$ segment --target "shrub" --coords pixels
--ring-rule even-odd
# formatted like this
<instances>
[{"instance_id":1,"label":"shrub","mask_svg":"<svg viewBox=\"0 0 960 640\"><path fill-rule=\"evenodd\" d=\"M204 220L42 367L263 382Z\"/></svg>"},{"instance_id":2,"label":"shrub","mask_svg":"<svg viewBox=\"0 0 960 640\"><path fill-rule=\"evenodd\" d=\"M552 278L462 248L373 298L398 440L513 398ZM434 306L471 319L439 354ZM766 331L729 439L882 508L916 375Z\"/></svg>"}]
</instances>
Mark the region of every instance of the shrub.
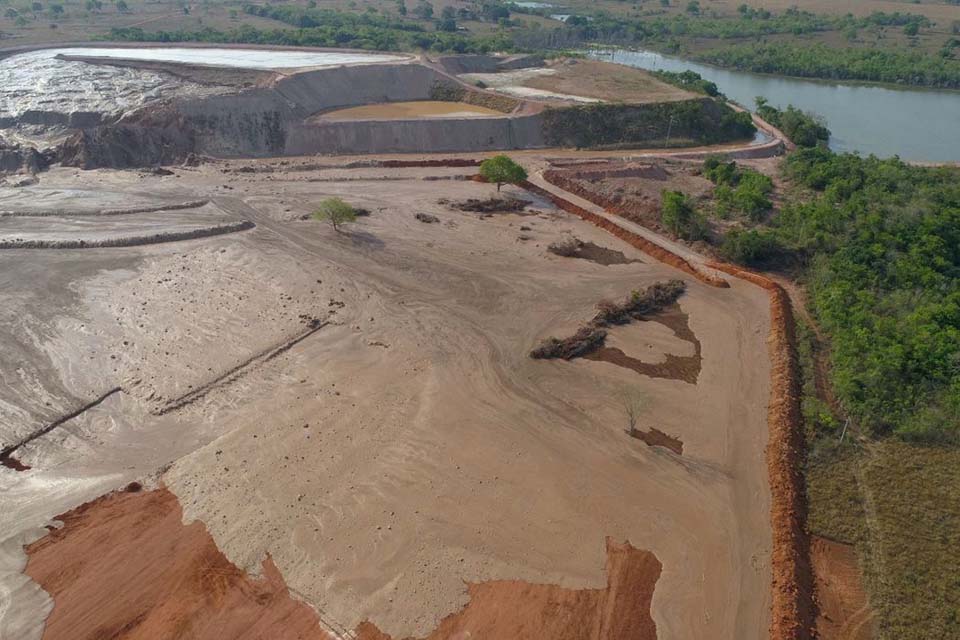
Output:
<instances>
[{"instance_id":1,"label":"shrub","mask_svg":"<svg viewBox=\"0 0 960 640\"><path fill-rule=\"evenodd\" d=\"M749 266L761 266L767 264L780 255L782 248L773 232L752 229L747 231L733 230L726 235L721 246L721 252L725 258L737 263Z\"/></svg>"},{"instance_id":2,"label":"shrub","mask_svg":"<svg viewBox=\"0 0 960 640\"><path fill-rule=\"evenodd\" d=\"M681 192L665 190L662 195L661 221L667 229L676 235L688 240L702 239L705 235L705 223L702 217L695 209L689 198Z\"/></svg>"}]
</instances>

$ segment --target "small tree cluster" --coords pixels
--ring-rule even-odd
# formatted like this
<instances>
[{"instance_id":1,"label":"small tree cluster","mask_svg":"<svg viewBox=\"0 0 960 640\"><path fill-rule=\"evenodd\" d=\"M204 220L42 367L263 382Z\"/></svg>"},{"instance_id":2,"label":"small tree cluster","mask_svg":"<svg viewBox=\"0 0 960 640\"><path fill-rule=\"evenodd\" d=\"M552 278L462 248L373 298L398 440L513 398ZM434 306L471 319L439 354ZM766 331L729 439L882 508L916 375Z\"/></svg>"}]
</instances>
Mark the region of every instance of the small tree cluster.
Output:
<instances>
[{"instance_id":1,"label":"small tree cluster","mask_svg":"<svg viewBox=\"0 0 960 640\"><path fill-rule=\"evenodd\" d=\"M681 192L666 190L662 192L661 222L671 233L687 240L695 240L702 239L706 234L706 224L702 216L696 210L689 197Z\"/></svg>"}]
</instances>

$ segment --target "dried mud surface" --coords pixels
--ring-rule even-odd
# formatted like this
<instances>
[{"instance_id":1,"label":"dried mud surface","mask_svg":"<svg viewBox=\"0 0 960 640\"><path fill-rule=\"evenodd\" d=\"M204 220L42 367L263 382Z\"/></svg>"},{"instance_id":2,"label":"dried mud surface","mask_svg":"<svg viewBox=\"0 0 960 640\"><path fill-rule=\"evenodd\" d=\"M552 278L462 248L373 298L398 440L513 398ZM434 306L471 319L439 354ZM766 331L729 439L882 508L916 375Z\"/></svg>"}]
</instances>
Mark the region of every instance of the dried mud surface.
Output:
<instances>
[{"instance_id":1,"label":"dried mud surface","mask_svg":"<svg viewBox=\"0 0 960 640\"><path fill-rule=\"evenodd\" d=\"M597 599L608 586L606 537L651 553L662 566L648 609L659 638L763 638L769 624L770 566L769 491L763 463L769 378L765 342L769 305L764 293L734 279L726 290L690 278L681 306L702 346L702 368L696 384L645 376L601 362L532 362L526 353L541 340L583 324L597 298L621 298L633 290L679 275L672 268L643 258L637 248L521 189L504 186L504 195L531 200L530 212L480 218L435 204L437 199L494 198L494 185L428 178L441 174L435 159L342 159L351 169L306 169L317 160L215 162L175 170L176 178L126 172L50 170L37 187L48 191L95 188L114 209L127 193L138 197L135 206L207 200L234 217L256 223L248 232L167 244L80 251L9 251L0 253L0 275L9 303L0 309L1 432L3 443L16 442L116 385L121 392L16 450L27 471L0 468L0 636L39 639L50 598L21 572L19 548L42 537L55 517L128 482L158 473L183 508L183 521L201 523L236 570L256 575L269 555L289 588L336 629L355 629L365 620L393 638L428 637L493 584L556 589L548 598ZM642 420L684 442L682 459L624 436L625 419L616 399L626 386L651 398ZM570 234L621 252L635 263L602 266L585 260L557 260L545 247ZM372 212L341 233L304 217L325 197L341 197ZM657 323L644 323L649 334L624 332L616 344L627 353L690 348ZM424 226L413 217L422 211L440 222ZM299 340L314 320L327 324ZM70 210L76 202L66 196L56 207ZM547 160L530 155L531 169ZM265 171L236 172L253 164Z\"/></svg>"}]
</instances>

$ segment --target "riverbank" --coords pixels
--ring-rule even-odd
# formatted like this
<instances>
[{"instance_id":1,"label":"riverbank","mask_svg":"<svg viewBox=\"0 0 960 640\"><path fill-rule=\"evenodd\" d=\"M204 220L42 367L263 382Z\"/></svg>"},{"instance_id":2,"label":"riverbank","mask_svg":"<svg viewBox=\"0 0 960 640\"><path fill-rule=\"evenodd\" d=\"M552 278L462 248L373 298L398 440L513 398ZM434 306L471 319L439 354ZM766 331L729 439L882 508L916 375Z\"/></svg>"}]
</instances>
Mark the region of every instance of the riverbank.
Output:
<instances>
[{"instance_id":1,"label":"riverbank","mask_svg":"<svg viewBox=\"0 0 960 640\"><path fill-rule=\"evenodd\" d=\"M885 157L896 156L922 163L948 163L960 161L960 131L951 115L960 112L960 91L941 91L921 89L894 88L860 83L834 83L733 71L654 52L618 50L594 53L602 59L649 70L683 71L690 70L715 83L723 93L740 104L751 106L757 96L765 96L774 106L783 107L791 104L799 108L822 116L833 133L830 147L839 152L857 152ZM852 110L850 105L862 105Z\"/></svg>"}]
</instances>

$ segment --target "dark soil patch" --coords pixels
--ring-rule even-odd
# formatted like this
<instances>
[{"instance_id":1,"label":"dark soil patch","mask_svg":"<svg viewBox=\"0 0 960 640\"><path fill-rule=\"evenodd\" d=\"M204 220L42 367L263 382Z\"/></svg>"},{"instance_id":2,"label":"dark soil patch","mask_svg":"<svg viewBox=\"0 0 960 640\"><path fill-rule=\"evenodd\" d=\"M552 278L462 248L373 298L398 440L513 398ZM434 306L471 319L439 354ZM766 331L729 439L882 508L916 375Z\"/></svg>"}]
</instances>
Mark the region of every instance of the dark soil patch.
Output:
<instances>
[{"instance_id":1,"label":"dark soil patch","mask_svg":"<svg viewBox=\"0 0 960 640\"><path fill-rule=\"evenodd\" d=\"M605 326L628 324L633 320L644 320L676 302L685 290L686 284L679 279L666 282L658 282L641 291L635 291L625 300L619 303L604 300L597 304L598 311L592 320L570 337L563 339L552 337L546 339L528 355L535 359L549 359L560 358L568 360L578 357L585 357L592 352L602 348L606 337Z\"/></svg>"},{"instance_id":2,"label":"dark soil patch","mask_svg":"<svg viewBox=\"0 0 960 640\"><path fill-rule=\"evenodd\" d=\"M482 213L520 213L531 203L525 200L514 198L504 198L494 197L486 199L469 199L461 201L452 201L445 199L439 200L438 203L460 211Z\"/></svg>"},{"instance_id":3,"label":"dark soil patch","mask_svg":"<svg viewBox=\"0 0 960 640\"><path fill-rule=\"evenodd\" d=\"M590 353L602 347L607 335L603 328L618 324L627 324L632 320L642 320L676 301L686 289L687 285L681 280L671 280L667 282L658 282L641 291L635 291L623 302L600 301L597 305L597 315L570 337L562 339L549 337L530 353L531 358L542 360L557 358L568 360L585 357Z\"/></svg>"},{"instance_id":4,"label":"dark soil patch","mask_svg":"<svg viewBox=\"0 0 960 640\"><path fill-rule=\"evenodd\" d=\"M24 464L14 457L7 455L0 456L0 465L18 471L25 471L31 469L31 466Z\"/></svg>"},{"instance_id":5,"label":"dark soil patch","mask_svg":"<svg viewBox=\"0 0 960 640\"><path fill-rule=\"evenodd\" d=\"M643 263L641 259L628 259L623 252L599 246L591 242L585 242L575 238L570 239L551 244L547 250L557 255L588 260L606 266L618 264Z\"/></svg>"},{"instance_id":6,"label":"dark soil patch","mask_svg":"<svg viewBox=\"0 0 960 640\"><path fill-rule=\"evenodd\" d=\"M683 449L683 442L677 438L663 432L655 428L652 428L648 431L634 430L630 435L635 438L639 439L649 446L660 446L668 449L678 455L682 455Z\"/></svg>"},{"instance_id":7,"label":"dark soil patch","mask_svg":"<svg viewBox=\"0 0 960 640\"><path fill-rule=\"evenodd\" d=\"M696 384L701 368L702 362L700 342L689 327L688 316L680 310L678 305L674 304L668 309L644 320L659 323L671 329L678 338L690 343L694 346L694 354L690 356L679 356L669 353L663 363L647 363L627 355L621 349L604 346L594 351L582 356L587 359L606 362L630 369L640 374L655 378L678 380L692 384Z\"/></svg>"}]
</instances>

